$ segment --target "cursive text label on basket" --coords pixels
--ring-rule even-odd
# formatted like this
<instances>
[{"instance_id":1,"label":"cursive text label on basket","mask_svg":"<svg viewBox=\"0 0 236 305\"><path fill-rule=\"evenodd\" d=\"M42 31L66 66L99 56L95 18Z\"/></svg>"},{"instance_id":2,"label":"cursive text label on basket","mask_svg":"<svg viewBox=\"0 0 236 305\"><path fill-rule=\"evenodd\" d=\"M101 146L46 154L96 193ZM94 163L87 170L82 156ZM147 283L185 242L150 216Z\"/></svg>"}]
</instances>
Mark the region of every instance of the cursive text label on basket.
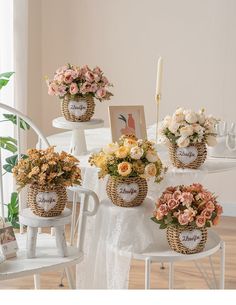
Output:
<instances>
[{"instance_id":1,"label":"cursive text label on basket","mask_svg":"<svg viewBox=\"0 0 236 305\"><path fill-rule=\"evenodd\" d=\"M139 187L137 183L126 184L124 183L120 183L117 187L117 193L120 198L126 202L130 202L134 200L138 195L139 191Z\"/></svg>"},{"instance_id":2,"label":"cursive text label on basket","mask_svg":"<svg viewBox=\"0 0 236 305\"><path fill-rule=\"evenodd\" d=\"M87 102L83 100L76 101L72 100L70 101L69 101L68 105L68 109L71 115L73 115L77 117L79 117L85 114L87 110Z\"/></svg>"},{"instance_id":3,"label":"cursive text label on basket","mask_svg":"<svg viewBox=\"0 0 236 305\"><path fill-rule=\"evenodd\" d=\"M37 205L41 208L46 212L47 212L56 206L58 199L56 192L39 192L36 197L36 201Z\"/></svg>"},{"instance_id":4,"label":"cursive text label on basket","mask_svg":"<svg viewBox=\"0 0 236 305\"><path fill-rule=\"evenodd\" d=\"M185 148L179 147L176 150L176 155L179 161L186 165L191 163L195 161L196 160L198 156L198 152L196 148L197 147L191 146L187 147L183 147Z\"/></svg>"},{"instance_id":5,"label":"cursive text label on basket","mask_svg":"<svg viewBox=\"0 0 236 305\"><path fill-rule=\"evenodd\" d=\"M202 239L202 234L201 230L195 229L191 231L182 231L179 236L179 238L182 244L187 248L191 250L195 249L198 246Z\"/></svg>"}]
</instances>

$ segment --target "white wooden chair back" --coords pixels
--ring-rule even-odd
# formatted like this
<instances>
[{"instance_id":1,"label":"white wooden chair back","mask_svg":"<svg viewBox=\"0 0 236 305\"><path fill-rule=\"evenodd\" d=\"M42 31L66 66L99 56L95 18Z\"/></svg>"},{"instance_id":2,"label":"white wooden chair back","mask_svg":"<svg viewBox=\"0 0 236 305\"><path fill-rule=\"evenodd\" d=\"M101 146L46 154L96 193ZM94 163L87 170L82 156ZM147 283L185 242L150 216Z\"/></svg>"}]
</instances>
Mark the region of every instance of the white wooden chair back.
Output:
<instances>
[{"instance_id":1,"label":"white wooden chair back","mask_svg":"<svg viewBox=\"0 0 236 305\"><path fill-rule=\"evenodd\" d=\"M4 109L3 110L8 112L11 114L16 115L16 130L17 150L18 160L19 160L22 153L22 147L21 143L22 138L22 134L20 131L20 119L23 119L37 135L38 139L39 146L40 148L43 143L45 148L50 146L50 145L48 141L41 131L31 119L19 111L1 102L0 103L0 109ZM4 199L3 178L2 174L3 170L2 154L1 147L0 148L0 197L1 215L4 220ZM19 210L23 209L22 203L21 196L19 196ZM21 230L22 232L22 227Z\"/></svg>"},{"instance_id":2,"label":"white wooden chair back","mask_svg":"<svg viewBox=\"0 0 236 305\"><path fill-rule=\"evenodd\" d=\"M79 251L83 252L84 248L84 240L86 228L87 217L95 215L98 209L99 205L99 200L97 194L94 192L85 188L79 186L68 188L73 192L72 213L72 219L70 237L70 245L76 245ZM78 203L80 203L79 208L79 214L78 211Z\"/></svg>"}]
</instances>

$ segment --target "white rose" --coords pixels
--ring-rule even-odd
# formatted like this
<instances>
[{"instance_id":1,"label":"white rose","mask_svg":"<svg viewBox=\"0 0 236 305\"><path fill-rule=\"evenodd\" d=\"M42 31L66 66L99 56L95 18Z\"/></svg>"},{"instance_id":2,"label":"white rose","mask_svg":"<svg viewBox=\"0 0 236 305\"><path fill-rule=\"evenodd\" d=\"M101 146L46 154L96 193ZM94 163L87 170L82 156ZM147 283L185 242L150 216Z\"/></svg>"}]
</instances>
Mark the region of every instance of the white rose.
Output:
<instances>
[{"instance_id":1,"label":"white rose","mask_svg":"<svg viewBox=\"0 0 236 305\"><path fill-rule=\"evenodd\" d=\"M209 135L206 137L206 142L208 146L215 146L217 144L217 140L215 136Z\"/></svg>"},{"instance_id":2,"label":"white rose","mask_svg":"<svg viewBox=\"0 0 236 305\"><path fill-rule=\"evenodd\" d=\"M162 124L163 128L164 128L168 127L171 122L171 116L166 116L163 121Z\"/></svg>"},{"instance_id":3,"label":"white rose","mask_svg":"<svg viewBox=\"0 0 236 305\"><path fill-rule=\"evenodd\" d=\"M177 141L177 145L180 147L187 147L188 146L190 142L189 138L188 138L181 136Z\"/></svg>"},{"instance_id":4,"label":"white rose","mask_svg":"<svg viewBox=\"0 0 236 305\"><path fill-rule=\"evenodd\" d=\"M156 151L148 151L146 154L146 159L150 162L156 162L159 158Z\"/></svg>"},{"instance_id":5,"label":"white rose","mask_svg":"<svg viewBox=\"0 0 236 305\"><path fill-rule=\"evenodd\" d=\"M191 125L187 125L185 126L180 128L180 132L179 130L181 136L186 137L191 136L193 133L193 127Z\"/></svg>"},{"instance_id":6,"label":"white rose","mask_svg":"<svg viewBox=\"0 0 236 305\"><path fill-rule=\"evenodd\" d=\"M148 164L145 168L145 176L148 178L154 177L156 175L157 171L155 164L152 163Z\"/></svg>"},{"instance_id":7,"label":"white rose","mask_svg":"<svg viewBox=\"0 0 236 305\"><path fill-rule=\"evenodd\" d=\"M143 149L137 146L133 147L132 147L130 151L130 155L132 159L138 160L142 157L144 152Z\"/></svg>"},{"instance_id":8,"label":"white rose","mask_svg":"<svg viewBox=\"0 0 236 305\"><path fill-rule=\"evenodd\" d=\"M175 134L177 131L179 127L179 124L175 121L173 119L169 125L168 129L173 133Z\"/></svg>"},{"instance_id":9,"label":"white rose","mask_svg":"<svg viewBox=\"0 0 236 305\"><path fill-rule=\"evenodd\" d=\"M203 114L202 112L198 114L198 120L199 124L203 125L205 122L205 118L206 120L204 113Z\"/></svg>"},{"instance_id":10,"label":"white rose","mask_svg":"<svg viewBox=\"0 0 236 305\"><path fill-rule=\"evenodd\" d=\"M192 111L186 111L185 114L185 119L188 123L192 124L197 122L198 121L198 117L196 113Z\"/></svg>"},{"instance_id":11,"label":"white rose","mask_svg":"<svg viewBox=\"0 0 236 305\"><path fill-rule=\"evenodd\" d=\"M119 146L117 142L109 144L107 146L103 148L103 152L106 154L111 154L116 152L119 148Z\"/></svg>"},{"instance_id":12,"label":"white rose","mask_svg":"<svg viewBox=\"0 0 236 305\"><path fill-rule=\"evenodd\" d=\"M178 123L182 122L185 118L183 111L183 110L182 108L178 108L175 112L173 116L173 119Z\"/></svg>"},{"instance_id":13,"label":"white rose","mask_svg":"<svg viewBox=\"0 0 236 305\"><path fill-rule=\"evenodd\" d=\"M204 130L204 128L198 124L193 124L192 127L193 127L193 131L197 133L202 134Z\"/></svg>"}]
</instances>

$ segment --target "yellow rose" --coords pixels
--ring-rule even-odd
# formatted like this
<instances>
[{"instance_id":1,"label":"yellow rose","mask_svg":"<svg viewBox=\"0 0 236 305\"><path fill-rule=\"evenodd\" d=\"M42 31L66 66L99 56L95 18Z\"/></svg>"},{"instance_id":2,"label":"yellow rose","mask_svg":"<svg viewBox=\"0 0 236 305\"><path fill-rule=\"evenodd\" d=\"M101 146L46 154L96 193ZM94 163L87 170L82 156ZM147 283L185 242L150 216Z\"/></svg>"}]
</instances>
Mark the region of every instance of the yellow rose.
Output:
<instances>
[{"instance_id":1,"label":"yellow rose","mask_svg":"<svg viewBox=\"0 0 236 305\"><path fill-rule=\"evenodd\" d=\"M138 145L137 141L131 138L126 138L124 141L124 146L130 147L130 148Z\"/></svg>"},{"instance_id":2,"label":"yellow rose","mask_svg":"<svg viewBox=\"0 0 236 305\"><path fill-rule=\"evenodd\" d=\"M152 163L148 164L145 168L145 174L147 178L154 177L156 175L157 171L155 164Z\"/></svg>"},{"instance_id":3,"label":"yellow rose","mask_svg":"<svg viewBox=\"0 0 236 305\"><path fill-rule=\"evenodd\" d=\"M121 146L115 153L116 157L119 158L126 158L129 153L130 150L129 147L125 146Z\"/></svg>"},{"instance_id":4,"label":"yellow rose","mask_svg":"<svg viewBox=\"0 0 236 305\"><path fill-rule=\"evenodd\" d=\"M131 173L132 169L132 167L130 163L128 162L121 162L118 166L118 173L122 176L127 176Z\"/></svg>"},{"instance_id":5,"label":"yellow rose","mask_svg":"<svg viewBox=\"0 0 236 305\"><path fill-rule=\"evenodd\" d=\"M106 164L106 157L103 155L99 155L95 158L94 162L97 167L101 168L105 166Z\"/></svg>"}]
</instances>

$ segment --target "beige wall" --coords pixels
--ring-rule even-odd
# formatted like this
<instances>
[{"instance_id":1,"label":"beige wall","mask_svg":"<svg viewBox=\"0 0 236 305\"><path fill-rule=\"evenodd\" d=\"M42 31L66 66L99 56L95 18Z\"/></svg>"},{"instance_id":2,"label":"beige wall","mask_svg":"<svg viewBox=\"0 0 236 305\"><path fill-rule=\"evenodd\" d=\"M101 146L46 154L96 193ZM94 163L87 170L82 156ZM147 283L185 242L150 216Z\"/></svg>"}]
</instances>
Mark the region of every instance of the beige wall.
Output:
<instances>
[{"instance_id":1,"label":"beige wall","mask_svg":"<svg viewBox=\"0 0 236 305\"><path fill-rule=\"evenodd\" d=\"M100 65L114 85L112 105L129 104L145 104L146 122L151 125L155 120L155 107L154 100L157 58L161 55L164 59L163 100L161 106L161 117L171 112L178 106L183 106L197 109L204 106L212 113L227 120L235 120L236 108L235 104L236 62L236 37L235 33L236 23L236 0L136 0L33 0L35 5L31 5L31 54L31 67L29 72L32 76L31 83L30 115L38 121L46 134L51 134L59 131L51 127L51 120L60 114L60 108L58 100L47 95L47 90L43 78L46 74L51 76L57 67L68 62L77 64ZM214 190L224 192L224 200L231 200L234 195L233 186L235 174L228 174L211 176L206 183ZM96 116L104 118L108 125L107 103L99 104L96 109ZM222 185L221 180L228 178L228 187Z\"/></svg>"}]
</instances>

